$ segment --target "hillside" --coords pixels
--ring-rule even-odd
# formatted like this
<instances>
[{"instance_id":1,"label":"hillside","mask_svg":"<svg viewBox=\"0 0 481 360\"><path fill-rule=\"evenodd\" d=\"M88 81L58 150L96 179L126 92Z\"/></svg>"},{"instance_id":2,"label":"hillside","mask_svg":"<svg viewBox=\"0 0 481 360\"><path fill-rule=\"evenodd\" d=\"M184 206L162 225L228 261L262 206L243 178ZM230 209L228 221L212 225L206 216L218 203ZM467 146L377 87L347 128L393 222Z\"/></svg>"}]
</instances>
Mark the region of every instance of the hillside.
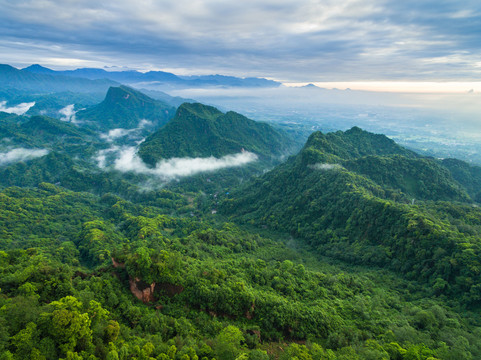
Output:
<instances>
[{"instance_id":1,"label":"hillside","mask_svg":"<svg viewBox=\"0 0 481 360\"><path fill-rule=\"evenodd\" d=\"M481 167L471 165L463 161L456 159L444 159L442 162L443 166L448 169L451 173L454 179L464 186L467 191L473 199L477 202L481 202Z\"/></svg>"},{"instance_id":2,"label":"hillside","mask_svg":"<svg viewBox=\"0 0 481 360\"><path fill-rule=\"evenodd\" d=\"M34 116L30 117L18 116L9 114L4 117L0 112L0 134L4 140L0 144L0 148L4 148L9 149L13 147L30 148L41 148L73 154L82 158L90 156L94 153L99 145L99 140L97 134L87 129L78 127L74 124L45 116Z\"/></svg>"},{"instance_id":3,"label":"hillside","mask_svg":"<svg viewBox=\"0 0 481 360\"><path fill-rule=\"evenodd\" d=\"M185 103L179 107L174 118L166 125L150 136L140 145L139 154L146 163L153 165L161 159L176 157L221 157L229 154L238 153L244 150L255 153L264 159L288 154L295 148L294 141L282 132L276 130L266 123L256 122L234 112L223 113L216 108L196 103Z\"/></svg>"},{"instance_id":4,"label":"hillside","mask_svg":"<svg viewBox=\"0 0 481 360\"><path fill-rule=\"evenodd\" d=\"M1 306L0 319L4 341L0 343L0 351L14 358L27 358L29 354L39 354L46 359L68 358L74 356L95 359L127 358L178 358L234 359L328 359L332 360L393 359L474 359L480 355L477 336L479 328L473 319L479 314L463 309L461 316L430 291L377 270L344 267L317 260L311 250L277 233L255 233L231 224L184 216L193 210L187 197L165 191L152 197L149 206L129 202L110 193L99 197L83 192L74 192L42 182L35 188L10 187L0 191L0 266Z\"/></svg>"},{"instance_id":5,"label":"hillside","mask_svg":"<svg viewBox=\"0 0 481 360\"><path fill-rule=\"evenodd\" d=\"M462 297L465 302L475 304L481 296L474 284L481 280L472 266L478 264L481 251L480 233L481 215L479 208L471 206L467 191L440 162L417 157L385 137L368 133L355 128L348 131L330 134L313 133L300 154L261 177L230 194L221 207L221 211L238 220L288 232L305 240L322 254L329 255L350 262L388 267L401 273L410 278L416 278L426 282L440 293ZM447 265L453 258L457 259L456 265ZM477 279L473 284L466 277ZM380 149L379 144L390 145ZM418 196L413 204L412 196Z\"/></svg>"},{"instance_id":6,"label":"hillside","mask_svg":"<svg viewBox=\"0 0 481 360\"><path fill-rule=\"evenodd\" d=\"M151 98L140 92L125 86L111 87L108 91L104 100L99 104L78 112L76 116L79 121L85 122L87 126L102 130L120 128L132 129L138 127L141 120L147 120L154 123L155 126L161 126L171 119L175 111L175 108L160 101Z\"/></svg>"}]
</instances>

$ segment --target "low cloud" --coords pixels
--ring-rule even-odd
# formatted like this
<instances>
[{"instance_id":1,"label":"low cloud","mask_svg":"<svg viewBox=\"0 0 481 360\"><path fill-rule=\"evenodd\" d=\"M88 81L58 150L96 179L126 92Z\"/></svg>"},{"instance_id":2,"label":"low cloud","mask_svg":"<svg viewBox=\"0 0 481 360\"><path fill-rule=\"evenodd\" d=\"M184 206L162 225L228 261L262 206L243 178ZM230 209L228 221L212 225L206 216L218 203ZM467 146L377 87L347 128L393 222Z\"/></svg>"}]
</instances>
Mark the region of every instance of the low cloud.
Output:
<instances>
[{"instance_id":1,"label":"low cloud","mask_svg":"<svg viewBox=\"0 0 481 360\"><path fill-rule=\"evenodd\" d=\"M136 153L136 147L112 147L112 148L100 151L96 159L99 167L105 168L109 160L113 162L112 167L117 170L123 172L133 172L141 174L154 176L162 180L169 180L175 178L190 176L200 173L214 171L226 168L242 166L257 160L257 155L250 152L243 152L224 156L220 158L211 157L203 158L174 158L162 160L153 168L149 168Z\"/></svg>"},{"instance_id":2,"label":"low cloud","mask_svg":"<svg viewBox=\"0 0 481 360\"><path fill-rule=\"evenodd\" d=\"M6 152L0 153L0 165L4 165L21 161L25 161L40 157L47 155L49 151L45 149L35 149L17 148Z\"/></svg>"},{"instance_id":3,"label":"low cloud","mask_svg":"<svg viewBox=\"0 0 481 360\"><path fill-rule=\"evenodd\" d=\"M311 168L315 170L320 170L324 171L329 170L337 170L342 168L343 167L339 164L321 163L317 163L313 165L308 166Z\"/></svg>"},{"instance_id":4,"label":"low cloud","mask_svg":"<svg viewBox=\"0 0 481 360\"><path fill-rule=\"evenodd\" d=\"M29 109L35 105L35 102L23 103L21 103L12 107L8 107L6 106L7 102L5 101L1 101L0 104L0 111L8 113L13 113L18 115L22 115L26 113Z\"/></svg>"},{"instance_id":5,"label":"low cloud","mask_svg":"<svg viewBox=\"0 0 481 360\"><path fill-rule=\"evenodd\" d=\"M140 134L141 130L145 129L145 128L153 126L153 122L145 119L140 120L137 128L132 129L118 128L110 130L108 133L104 133L100 134L100 137L108 142L113 142L117 139L130 135L134 135L133 138L139 139Z\"/></svg>"},{"instance_id":6,"label":"low cloud","mask_svg":"<svg viewBox=\"0 0 481 360\"><path fill-rule=\"evenodd\" d=\"M144 129L144 128L153 126L153 122L146 119L141 119L143 120L140 120L138 127L140 129Z\"/></svg>"},{"instance_id":7,"label":"low cloud","mask_svg":"<svg viewBox=\"0 0 481 360\"><path fill-rule=\"evenodd\" d=\"M112 142L117 139L126 136L131 133L137 130L138 129L131 129L118 128L110 130L108 133L104 133L100 134L100 137L105 140L109 142Z\"/></svg>"},{"instance_id":8,"label":"low cloud","mask_svg":"<svg viewBox=\"0 0 481 360\"><path fill-rule=\"evenodd\" d=\"M76 123L76 118L75 116L76 112L74 109L74 104L70 104L72 105L67 105L67 106L59 110L59 114L64 116L60 119L60 120L68 122Z\"/></svg>"}]
</instances>

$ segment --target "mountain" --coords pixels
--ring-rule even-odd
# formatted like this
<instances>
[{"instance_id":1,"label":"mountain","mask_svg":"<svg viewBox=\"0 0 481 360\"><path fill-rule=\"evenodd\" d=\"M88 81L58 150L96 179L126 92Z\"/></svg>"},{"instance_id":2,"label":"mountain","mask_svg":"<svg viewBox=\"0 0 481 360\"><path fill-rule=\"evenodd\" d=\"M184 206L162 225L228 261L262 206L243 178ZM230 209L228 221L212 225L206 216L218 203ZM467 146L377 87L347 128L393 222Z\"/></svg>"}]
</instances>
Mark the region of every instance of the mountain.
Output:
<instances>
[{"instance_id":1,"label":"mountain","mask_svg":"<svg viewBox=\"0 0 481 360\"><path fill-rule=\"evenodd\" d=\"M49 74L56 74L65 76L85 78L93 80L102 79L109 79L114 81L130 83L135 82L155 81L164 82L183 82L182 79L171 73L160 71L151 71L144 73L132 70L126 71L107 71L103 69L93 68L81 68L73 70L55 71L36 64L23 69L34 73Z\"/></svg>"},{"instance_id":2,"label":"mountain","mask_svg":"<svg viewBox=\"0 0 481 360\"><path fill-rule=\"evenodd\" d=\"M28 149L37 148L63 152L70 154L74 154L81 157L89 157L95 152L100 142L97 135L89 129L81 128L76 125L45 116L33 116L29 118L22 116L9 115L1 116L5 113L0 113L0 134L4 140L0 144L6 150L19 147Z\"/></svg>"},{"instance_id":3,"label":"mountain","mask_svg":"<svg viewBox=\"0 0 481 360\"><path fill-rule=\"evenodd\" d=\"M31 73L42 74L54 75L58 73L57 72L53 70L42 66L38 64L34 64L20 70L22 70L27 71Z\"/></svg>"},{"instance_id":4,"label":"mountain","mask_svg":"<svg viewBox=\"0 0 481 360\"><path fill-rule=\"evenodd\" d=\"M109 88L104 101L97 105L78 112L76 115L77 120L86 123L86 125L98 129L104 129L125 128L129 129L138 127L141 120L147 120L154 123L157 126L161 126L171 119L175 111L175 108L160 101L151 98L140 92L126 86Z\"/></svg>"},{"instance_id":5,"label":"mountain","mask_svg":"<svg viewBox=\"0 0 481 360\"><path fill-rule=\"evenodd\" d=\"M322 254L332 256L350 262L388 267L412 278L427 282L439 292L455 296L463 296L464 301L470 303L481 297L481 293L473 287L480 277L472 265L481 254L481 243L479 239L481 224L481 209L471 205L471 199L461 180L456 181L443 163L429 158L422 158L396 144L385 136L372 134L353 127L350 131L325 134L318 132L311 135L301 152L273 170L230 193L229 198L223 201L220 211L234 219L288 232L305 240ZM477 279L471 285L461 274ZM458 259L456 265L447 265L452 258ZM465 249L471 249L469 255Z\"/></svg>"},{"instance_id":6,"label":"mountain","mask_svg":"<svg viewBox=\"0 0 481 360\"><path fill-rule=\"evenodd\" d=\"M417 157L417 154L400 146L390 139L383 135L370 133L357 127L354 127L345 132L340 131L325 134L321 132L314 132L308 139L301 156L307 161L311 163L319 162L334 163L345 160L350 160L362 157L368 155L400 155L411 158Z\"/></svg>"},{"instance_id":7,"label":"mountain","mask_svg":"<svg viewBox=\"0 0 481 360\"><path fill-rule=\"evenodd\" d=\"M150 136L140 145L139 154L144 161L152 166L162 158L183 157L220 157L230 154L238 153L244 150L255 153L265 159L277 156L286 155L294 149L294 141L283 133L274 129L268 124L254 121L232 111L225 114L213 107L195 103L184 103L178 108L174 118L162 128Z\"/></svg>"},{"instance_id":8,"label":"mountain","mask_svg":"<svg viewBox=\"0 0 481 360\"><path fill-rule=\"evenodd\" d=\"M187 80L189 85L197 86L201 87L210 86L237 87L276 87L280 86L280 83L275 81L262 78L242 78L230 76L218 75L203 75L199 76L191 76L181 77L185 80Z\"/></svg>"},{"instance_id":9,"label":"mountain","mask_svg":"<svg viewBox=\"0 0 481 360\"><path fill-rule=\"evenodd\" d=\"M66 136L73 137L80 137L93 134L89 130L80 128L73 124L61 121L45 116L32 116L28 121L21 124L20 127L23 133L33 137L42 138L44 142L49 142L53 141L57 138Z\"/></svg>"},{"instance_id":10,"label":"mountain","mask_svg":"<svg viewBox=\"0 0 481 360\"><path fill-rule=\"evenodd\" d=\"M74 70L55 71L36 64L22 69L35 74L42 74L59 75L73 77L79 77L93 80L104 79L109 79L118 82L130 84L154 82L158 84L179 87L278 87L282 83L262 78L243 78L230 76L216 75L185 76L181 77L171 73L162 71L150 71L145 73L131 70L127 71L107 71L103 69L91 68L82 68Z\"/></svg>"},{"instance_id":11,"label":"mountain","mask_svg":"<svg viewBox=\"0 0 481 360\"><path fill-rule=\"evenodd\" d=\"M104 79L100 80L93 80L82 78L71 79L72 77L60 75L55 72L42 71L40 72L32 72L26 69L22 70L17 69L9 65L0 64L0 89L4 90L9 89L15 89L18 91L28 91L36 93L48 93L69 91L82 93L105 92L111 86L119 85L111 80Z\"/></svg>"}]
</instances>

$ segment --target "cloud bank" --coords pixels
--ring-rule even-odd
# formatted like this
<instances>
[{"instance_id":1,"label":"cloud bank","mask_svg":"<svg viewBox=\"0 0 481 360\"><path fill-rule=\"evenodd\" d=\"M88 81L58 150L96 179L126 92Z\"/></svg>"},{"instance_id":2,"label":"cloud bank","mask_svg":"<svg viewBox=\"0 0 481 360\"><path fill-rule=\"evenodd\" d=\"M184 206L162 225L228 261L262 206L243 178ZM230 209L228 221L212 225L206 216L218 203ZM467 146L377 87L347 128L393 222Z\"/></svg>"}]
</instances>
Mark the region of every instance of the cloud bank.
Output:
<instances>
[{"instance_id":1,"label":"cloud bank","mask_svg":"<svg viewBox=\"0 0 481 360\"><path fill-rule=\"evenodd\" d=\"M242 2L207 0L194 1L180 0L173 2L142 0L134 2L125 0L85 1L20 0L16 1L3 1L0 16L0 50L4 62L16 65L29 65L34 57L36 63L62 68L75 66L100 67L107 65L145 70L166 70L182 74L217 73L242 76L263 76L291 82L405 79L477 79L480 74L481 1L477 0L454 1L374 0L317 1L307 0L246 0Z\"/></svg>"},{"instance_id":2,"label":"cloud bank","mask_svg":"<svg viewBox=\"0 0 481 360\"><path fill-rule=\"evenodd\" d=\"M76 117L75 116L76 112L74 109L75 104L70 104L72 105L67 105L67 106L59 110L59 114L63 116L62 117L60 120L68 122L77 123L76 121Z\"/></svg>"},{"instance_id":3,"label":"cloud bank","mask_svg":"<svg viewBox=\"0 0 481 360\"><path fill-rule=\"evenodd\" d=\"M13 113L18 115L22 115L26 113L29 109L35 105L35 102L23 103L16 105L12 107L8 107L6 106L7 102L5 101L1 101L0 104L0 111L8 113Z\"/></svg>"},{"instance_id":4,"label":"cloud bank","mask_svg":"<svg viewBox=\"0 0 481 360\"><path fill-rule=\"evenodd\" d=\"M154 176L162 180L168 180L176 178L190 176L204 172L209 172L227 168L242 166L257 160L257 155L250 152L245 152L224 156L220 158L211 157L203 158L174 158L162 160L153 168L149 168L140 158L136 153L137 149L134 147L114 147L100 151L96 159L100 168L106 168L109 160L113 162L112 168L122 172L132 172L141 174Z\"/></svg>"},{"instance_id":5,"label":"cloud bank","mask_svg":"<svg viewBox=\"0 0 481 360\"><path fill-rule=\"evenodd\" d=\"M6 165L12 163L29 160L47 155L49 151L45 149L35 149L17 148L6 152L0 153L0 165Z\"/></svg>"},{"instance_id":6,"label":"cloud bank","mask_svg":"<svg viewBox=\"0 0 481 360\"><path fill-rule=\"evenodd\" d=\"M108 133L104 133L100 134L100 137L105 140L109 142L112 142L117 139L128 135L137 130L138 129L131 129L118 128L110 130L109 129Z\"/></svg>"},{"instance_id":7,"label":"cloud bank","mask_svg":"<svg viewBox=\"0 0 481 360\"><path fill-rule=\"evenodd\" d=\"M141 132L145 128L153 126L153 122L145 119L140 120L137 128L131 129L120 128L112 129L105 133L100 134L100 137L108 142L114 142L115 140L129 135L134 138L138 140Z\"/></svg>"}]
</instances>

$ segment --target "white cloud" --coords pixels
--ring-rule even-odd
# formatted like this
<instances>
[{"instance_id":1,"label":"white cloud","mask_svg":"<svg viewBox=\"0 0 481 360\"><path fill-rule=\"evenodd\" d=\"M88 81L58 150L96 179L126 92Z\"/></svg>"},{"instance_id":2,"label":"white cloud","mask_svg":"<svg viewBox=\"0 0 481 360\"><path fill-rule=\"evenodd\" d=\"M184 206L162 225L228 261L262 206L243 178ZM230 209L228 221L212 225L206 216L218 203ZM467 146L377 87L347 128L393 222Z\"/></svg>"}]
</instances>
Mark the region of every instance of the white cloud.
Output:
<instances>
[{"instance_id":1,"label":"white cloud","mask_svg":"<svg viewBox=\"0 0 481 360\"><path fill-rule=\"evenodd\" d=\"M105 168L109 159L113 161L113 168L122 172L134 172L140 174L151 175L164 180L168 180L174 178L190 176L203 172L207 172L214 171L226 168L242 166L257 160L257 155L249 152L243 152L224 156L220 158L211 157L203 158L174 158L162 160L153 168L149 168L136 153L136 147L118 147L114 147L100 151L96 158L99 167Z\"/></svg>"},{"instance_id":2,"label":"white cloud","mask_svg":"<svg viewBox=\"0 0 481 360\"><path fill-rule=\"evenodd\" d=\"M140 120L138 127L139 129L143 129L147 127L153 126L153 122L145 119L141 119L143 120Z\"/></svg>"},{"instance_id":3,"label":"white cloud","mask_svg":"<svg viewBox=\"0 0 481 360\"><path fill-rule=\"evenodd\" d=\"M145 119L140 120L137 128L131 129L118 128L110 130L108 133L104 133L100 134L100 137L108 142L112 142L117 139L130 135L134 135L133 138L135 139L139 139L141 130L146 129L144 128L153 126L153 122ZM143 140L139 142L138 143L142 142Z\"/></svg>"},{"instance_id":4,"label":"white cloud","mask_svg":"<svg viewBox=\"0 0 481 360\"><path fill-rule=\"evenodd\" d=\"M6 152L0 153L0 165L4 165L16 162L29 160L47 155L49 151L45 149L35 149L17 148Z\"/></svg>"},{"instance_id":5,"label":"white cloud","mask_svg":"<svg viewBox=\"0 0 481 360\"><path fill-rule=\"evenodd\" d=\"M57 68L114 66L145 70L185 69L184 74L213 73L242 76L265 76L287 81L339 81L405 79L478 79L479 71L472 66L480 59L479 38L479 0L437 2L435 7L429 2L416 1L374 0L319 1L307 0L246 0L242 2L211 0L192 1L180 0L173 2L145 0L83 1L22 0L13 2L5 2L0 13L0 32L4 35L0 42L0 50L4 62L29 65L33 56L36 62ZM462 58L466 63L458 65L425 63L425 59L448 56L465 50Z\"/></svg>"},{"instance_id":6,"label":"white cloud","mask_svg":"<svg viewBox=\"0 0 481 360\"><path fill-rule=\"evenodd\" d=\"M5 101L1 101L0 104L0 111L2 111L8 113L14 113L18 115L22 115L28 111L29 109L35 105L35 102L23 103L21 103L12 107L8 107L6 106L7 102Z\"/></svg>"},{"instance_id":7,"label":"white cloud","mask_svg":"<svg viewBox=\"0 0 481 360\"><path fill-rule=\"evenodd\" d=\"M115 129L109 130L109 132L100 134L100 137L105 140L109 142L112 142L117 139L128 135L128 134L133 132L137 130L138 129L131 129L117 128Z\"/></svg>"},{"instance_id":8,"label":"white cloud","mask_svg":"<svg viewBox=\"0 0 481 360\"><path fill-rule=\"evenodd\" d=\"M60 120L69 122L76 123L76 118L75 116L76 112L74 109L74 104L70 104L72 105L68 105L60 110L59 109L59 114L63 115L63 116Z\"/></svg>"},{"instance_id":9,"label":"white cloud","mask_svg":"<svg viewBox=\"0 0 481 360\"><path fill-rule=\"evenodd\" d=\"M103 168L107 167L107 163L111 161L113 157L114 159L116 155L120 152L120 148L117 146L112 146L111 148L107 149L100 150L95 158L99 167L103 169Z\"/></svg>"},{"instance_id":10,"label":"white cloud","mask_svg":"<svg viewBox=\"0 0 481 360\"><path fill-rule=\"evenodd\" d=\"M340 169L343 167L339 164L320 163L317 163L313 165L308 166L311 168L317 170L335 170Z\"/></svg>"}]
</instances>

